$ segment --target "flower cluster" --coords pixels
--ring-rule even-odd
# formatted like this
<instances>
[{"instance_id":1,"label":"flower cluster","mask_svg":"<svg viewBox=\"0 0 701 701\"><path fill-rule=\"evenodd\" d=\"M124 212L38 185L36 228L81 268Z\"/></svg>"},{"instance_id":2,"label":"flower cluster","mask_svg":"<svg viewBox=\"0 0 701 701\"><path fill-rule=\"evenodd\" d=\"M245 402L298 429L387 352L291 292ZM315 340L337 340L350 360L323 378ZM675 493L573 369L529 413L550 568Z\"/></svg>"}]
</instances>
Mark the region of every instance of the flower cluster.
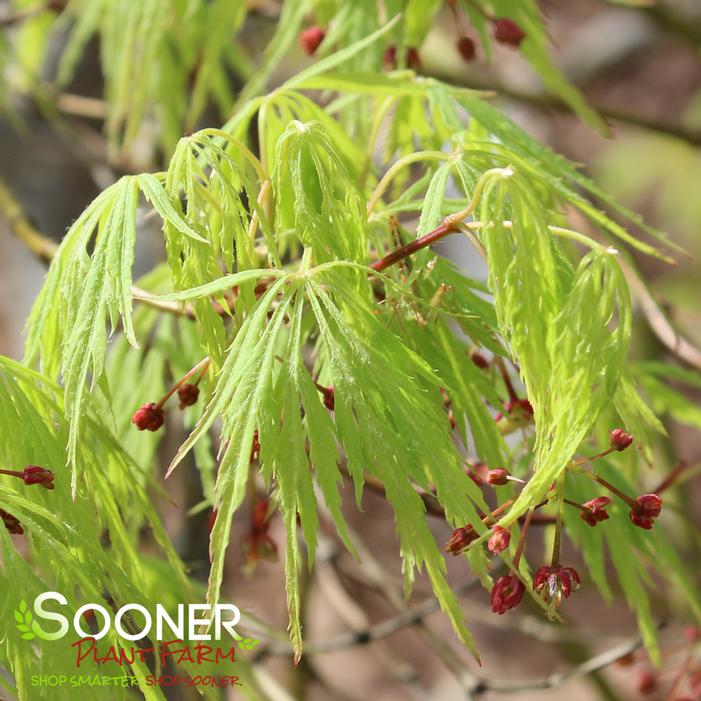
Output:
<instances>
[{"instance_id":1,"label":"flower cluster","mask_svg":"<svg viewBox=\"0 0 701 701\"><path fill-rule=\"evenodd\" d=\"M186 407L194 405L198 401L200 392L199 384L206 373L210 363L209 358L205 358L193 368L181 379L157 402L149 402L140 406L132 416L131 423L140 431L146 430L154 432L160 429L165 421L165 415L164 406L171 396L177 393L179 402L179 409L183 411ZM188 382L196 373L200 373L197 379L193 382Z\"/></svg>"}]
</instances>

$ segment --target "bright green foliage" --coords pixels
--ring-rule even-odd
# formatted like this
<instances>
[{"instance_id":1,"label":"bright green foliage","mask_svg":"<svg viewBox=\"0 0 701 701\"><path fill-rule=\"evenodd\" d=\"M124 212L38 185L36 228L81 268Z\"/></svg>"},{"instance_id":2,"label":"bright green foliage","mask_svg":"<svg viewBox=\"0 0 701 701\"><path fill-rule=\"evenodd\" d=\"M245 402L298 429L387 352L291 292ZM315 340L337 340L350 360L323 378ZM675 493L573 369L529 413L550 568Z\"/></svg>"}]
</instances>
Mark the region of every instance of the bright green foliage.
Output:
<instances>
[{"instance_id":1,"label":"bright green foliage","mask_svg":"<svg viewBox=\"0 0 701 701\"><path fill-rule=\"evenodd\" d=\"M144 490L152 484L157 435L136 434L128 421L137 404L159 398L167 384L168 368L176 379L207 355L213 363L201 386L205 409L189 408L184 422L193 429L173 458L168 474L191 452L202 475L206 505L214 508L208 601L219 601L233 519L259 469L286 526L285 565L291 640L298 655L303 650L299 580L305 542L308 566L313 566L321 509L326 509L350 550L339 486L349 476L360 505L367 475L379 480L393 509L407 592L422 567L461 640L478 656L457 599L446 579L444 556L428 525L421 490L433 492L451 526L473 525L484 540L487 530L478 517L489 508L470 477L447 416L441 389L450 399L457 432L471 457L509 468L530 480L500 522L508 526L551 495L553 481L589 499L579 474L565 473L577 451L587 451L618 419L642 438L648 458L659 423L640 396L626 366L631 332L631 299L613 242L662 258L669 257L590 204L593 194L622 219L633 219L570 164L533 140L478 94L401 70L382 75L375 72L388 41L418 42L436 3L397 2L386 4L406 14L381 28L375 2L319 3L319 12L337 22L325 43L346 45L261 98L256 87L221 130L204 129L177 141L165 173L126 176L100 195L68 231L29 319L25 366L2 360L3 391L15 393L0 408L23 443L5 438L4 461L50 464L61 477L68 459L76 502L65 485L35 502L14 491L2 499L44 546L55 546L66 558L60 576L94 591L95 583L109 579L115 599L129 598L144 572L136 554L137 530L148 523L185 591L188 585ZM182 19L200 14L212 22L242 22L237 3L171 3L133 3L70 4L78 18L63 65L66 76L82 44L92 31L103 32L112 115L108 128L133 136L149 98L160 104L166 93L147 90L168 60L177 61L181 81L203 36ZM591 579L611 598L604 559L609 552L626 599L638 616L648 649L655 651L655 632L646 589L650 582L638 553L655 563L698 616L699 603L678 556L658 530L651 536L634 528L619 504L604 535L568 517L566 527L591 568ZM367 266L388 252L433 230L455 213L454 234L485 257L487 284L472 280L427 248L378 273ZM513 379L534 408L534 423L517 446L505 440L494 414L506 410L502 379L469 360L472 345L518 369ZM163 222L164 262L132 288L132 270L140 193ZM532 3L494 2L489 8L519 18L529 30L528 58L549 76L541 27ZM196 116L219 79L220 62L230 52L216 31L200 66L190 114ZM698 416L673 392L658 391L667 367L642 366L642 387L658 398L654 408L698 423ZM17 632L11 610L4 653L21 688L28 669L17 653ZM564 228L563 205L578 209L598 230L598 241ZM43 585L1 532L6 580L16 563L36 591ZM623 486L637 477L638 455L628 451L625 474L617 475L618 457L604 466L611 480ZM572 90L551 74L550 84L592 121L596 121ZM473 551L468 558L485 585L489 580L485 559ZM94 519L112 535L110 552L102 552ZM320 388L334 387L334 411L327 411ZM278 28L287 47L299 24ZM299 23L303 13L288 1L284 9ZM171 136L185 108L170 112ZM117 23L127 37L117 45L111 33ZM418 221L415 234L398 223L399 218ZM93 569L88 582L79 565L89 558ZM281 58L275 46L267 53L268 66ZM184 41L171 57L172 32ZM660 245L668 245L662 233L645 229ZM156 41L144 39L148 27L158 26ZM142 75L134 57L150 57ZM308 93L323 91L324 108ZM518 571L529 580L529 565L523 560ZM501 556L513 568L513 547ZM250 457L257 436L261 459ZM119 509L129 503L129 524Z\"/></svg>"}]
</instances>

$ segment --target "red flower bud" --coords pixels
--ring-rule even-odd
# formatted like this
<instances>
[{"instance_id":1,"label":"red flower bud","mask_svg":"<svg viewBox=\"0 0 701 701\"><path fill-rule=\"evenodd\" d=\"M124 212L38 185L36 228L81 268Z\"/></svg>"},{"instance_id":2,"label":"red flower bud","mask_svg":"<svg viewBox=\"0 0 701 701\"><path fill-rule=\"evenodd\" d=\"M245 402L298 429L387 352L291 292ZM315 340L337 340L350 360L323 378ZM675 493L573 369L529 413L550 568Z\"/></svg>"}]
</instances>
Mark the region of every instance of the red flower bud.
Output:
<instances>
[{"instance_id":1,"label":"red flower bud","mask_svg":"<svg viewBox=\"0 0 701 701\"><path fill-rule=\"evenodd\" d=\"M489 369L490 363L479 351L472 349L470 352L470 357L472 361L478 368L483 369Z\"/></svg>"},{"instance_id":2,"label":"red flower bud","mask_svg":"<svg viewBox=\"0 0 701 701\"><path fill-rule=\"evenodd\" d=\"M657 688L657 678L653 671L649 670L644 670L639 673L637 683L637 689L640 694L652 694Z\"/></svg>"},{"instance_id":3,"label":"red flower bud","mask_svg":"<svg viewBox=\"0 0 701 701\"><path fill-rule=\"evenodd\" d=\"M34 465L27 465L24 469L23 476L24 484L29 485L38 484L49 490L54 490L54 475L52 471L42 467Z\"/></svg>"},{"instance_id":4,"label":"red flower bud","mask_svg":"<svg viewBox=\"0 0 701 701\"><path fill-rule=\"evenodd\" d=\"M505 469L501 468L497 468L488 471L486 480L490 485L501 486L506 485L508 481L509 472Z\"/></svg>"},{"instance_id":5,"label":"red flower bud","mask_svg":"<svg viewBox=\"0 0 701 701\"><path fill-rule=\"evenodd\" d=\"M633 437L622 429L618 428L612 430L610 433L610 447L618 451L623 451L633 443Z\"/></svg>"},{"instance_id":6,"label":"red flower bud","mask_svg":"<svg viewBox=\"0 0 701 701\"><path fill-rule=\"evenodd\" d=\"M24 532L23 528L19 520L15 517L4 510L0 508L0 517L9 533L17 535L22 535Z\"/></svg>"},{"instance_id":7,"label":"red flower bud","mask_svg":"<svg viewBox=\"0 0 701 701\"><path fill-rule=\"evenodd\" d=\"M200 390L195 384L187 383L178 388L179 406L181 410L188 406L194 405L198 399Z\"/></svg>"},{"instance_id":8,"label":"red flower bud","mask_svg":"<svg viewBox=\"0 0 701 701\"><path fill-rule=\"evenodd\" d=\"M491 594L492 611L501 615L508 610L516 607L522 599L525 591L525 586L515 575L509 574L501 577L495 582Z\"/></svg>"},{"instance_id":9,"label":"red flower bud","mask_svg":"<svg viewBox=\"0 0 701 701\"><path fill-rule=\"evenodd\" d=\"M589 526L594 527L597 523L608 519L609 515L605 508L607 506L611 503L611 499L605 496L601 496L591 500L582 505L586 507L580 512L580 516Z\"/></svg>"},{"instance_id":10,"label":"red flower bud","mask_svg":"<svg viewBox=\"0 0 701 701\"><path fill-rule=\"evenodd\" d=\"M492 534L488 541L487 545L490 552L495 555L503 551L509 546L511 535L509 530L497 525L492 530Z\"/></svg>"},{"instance_id":11,"label":"red flower bud","mask_svg":"<svg viewBox=\"0 0 701 701\"><path fill-rule=\"evenodd\" d=\"M395 45L390 45L386 50L384 56L384 65L386 70L396 70L397 66L397 61L396 56L397 50Z\"/></svg>"},{"instance_id":12,"label":"red flower bud","mask_svg":"<svg viewBox=\"0 0 701 701\"><path fill-rule=\"evenodd\" d=\"M132 416L131 422L141 431L145 430L154 431L158 430L163 424L165 415L163 409L153 402L142 405Z\"/></svg>"},{"instance_id":13,"label":"red flower bud","mask_svg":"<svg viewBox=\"0 0 701 701\"><path fill-rule=\"evenodd\" d=\"M493 21L494 34L494 38L500 43L509 45L514 47L518 47L526 36L526 34L517 23L508 18L495 18Z\"/></svg>"},{"instance_id":14,"label":"red flower bud","mask_svg":"<svg viewBox=\"0 0 701 701\"><path fill-rule=\"evenodd\" d=\"M416 72L420 72L422 67L421 59L419 53L417 49L412 47L407 50L406 59L408 68Z\"/></svg>"},{"instance_id":15,"label":"red flower bud","mask_svg":"<svg viewBox=\"0 0 701 701\"><path fill-rule=\"evenodd\" d=\"M462 37L457 41L456 46L458 52L465 62L470 62L474 60L476 56L476 47L474 41L467 37Z\"/></svg>"},{"instance_id":16,"label":"red flower bud","mask_svg":"<svg viewBox=\"0 0 701 701\"><path fill-rule=\"evenodd\" d=\"M445 552L448 552L454 555L457 555L464 551L472 542L478 538L478 535L472 525L467 525L457 529L454 531L445 548Z\"/></svg>"},{"instance_id":17,"label":"red flower bud","mask_svg":"<svg viewBox=\"0 0 701 701\"><path fill-rule=\"evenodd\" d=\"M313 26L300 32L298 39L302 49L307 55L311 56L316 52L326 35L325 31L321 28L317 26Z\"/></svg>"}]
</instances>

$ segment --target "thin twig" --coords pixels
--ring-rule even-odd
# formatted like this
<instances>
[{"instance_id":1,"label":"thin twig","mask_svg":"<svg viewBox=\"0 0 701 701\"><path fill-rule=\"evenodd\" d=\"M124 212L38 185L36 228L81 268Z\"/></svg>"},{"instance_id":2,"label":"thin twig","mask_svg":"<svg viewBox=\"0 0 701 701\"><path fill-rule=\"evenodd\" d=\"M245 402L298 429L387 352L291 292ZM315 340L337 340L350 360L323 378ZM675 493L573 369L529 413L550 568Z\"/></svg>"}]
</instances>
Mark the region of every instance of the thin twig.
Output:
<instances>
[{"instance_id":1,"label":"thin twig","mask_svg":"<svg viewBox=\"0 0 701 701\"><path fill-rule=\"evenodd\" d=\"M0 213L7 222L11 232L38 258L47 264L51 262L58 249L58 244L50 238L39 232L30 221L21 205L7 187L0 180ZM136 301L161 311L194 319L194 312L191 307L156 299L149 293L135 286L131 286L132 297Z\"/></svg>"},{"instance_id":2,"label":"thin twig","mask_svg":"<svg viewBox=\"0 0 701 701\"><path fill-rule=\"evenodd\" d=\"M643 640L639 635L632 639L619 644L599 654L563 673L557 673L538 678L509 680L501 679L483 679L480 693L488 691L495 691L501 693L518 693L529 690L556 688L572 678L596 672L614 663L639 649L643 646ZM660 630L666 626L665 622L658 626Z\"/></svg>"}]
</instances>

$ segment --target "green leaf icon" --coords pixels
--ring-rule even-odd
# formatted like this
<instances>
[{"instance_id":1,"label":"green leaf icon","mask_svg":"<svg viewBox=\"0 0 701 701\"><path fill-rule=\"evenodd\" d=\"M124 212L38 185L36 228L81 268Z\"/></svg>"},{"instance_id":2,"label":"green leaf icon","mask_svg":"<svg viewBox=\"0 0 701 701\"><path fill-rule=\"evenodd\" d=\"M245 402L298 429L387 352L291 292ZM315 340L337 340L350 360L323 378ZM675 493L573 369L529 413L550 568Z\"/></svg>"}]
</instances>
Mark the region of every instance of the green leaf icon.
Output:
<instances>
[{"instance_id":1,"label":"green leaf icon","mask_svg":"<svg viewBox=\"0 0 701 701\"><path fill-rule=\"evenodd\" d=\"M251 638L244 638L238 641L239 647L244 650L250 650L256 647L260 642L259 640Z\"/></svg>"},{"instance_id":2,"label":"green leaf icon","mask_svg":"<svg viewBox=\"0 0 701 701\"><path fill-rule=\"evenodd\" d=\"M36 637L35 633L32 628L33 617L32 612L28 610L28 606L25 599L21 599L18 610L14 612L17 630L22 633L22 639L31 640Z\"/></svg>"}]
</instances>

